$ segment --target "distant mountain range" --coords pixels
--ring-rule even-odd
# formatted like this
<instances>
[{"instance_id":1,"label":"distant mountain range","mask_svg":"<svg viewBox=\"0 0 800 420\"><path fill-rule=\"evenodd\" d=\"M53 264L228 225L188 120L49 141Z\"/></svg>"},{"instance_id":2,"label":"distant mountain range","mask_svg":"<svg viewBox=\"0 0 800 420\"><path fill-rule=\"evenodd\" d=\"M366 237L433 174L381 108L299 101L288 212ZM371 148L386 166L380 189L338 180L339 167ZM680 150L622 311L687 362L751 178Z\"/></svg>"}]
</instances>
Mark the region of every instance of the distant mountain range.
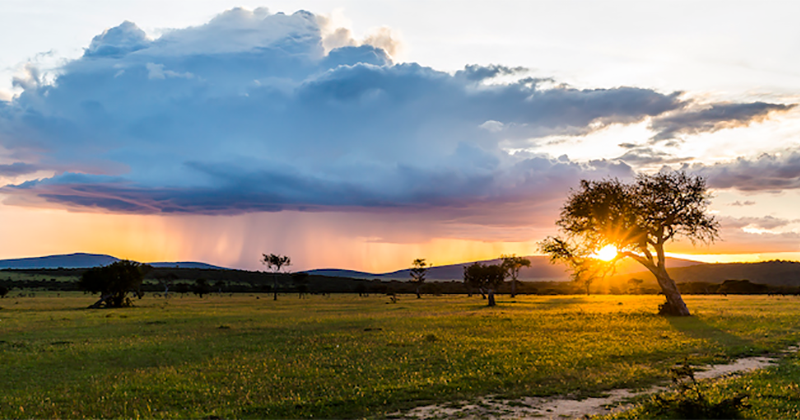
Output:
<instances>
[{"instance_id":1,"label":"distant mountain range","mask_svg":"<svg viewBox=\"0 0 800 420\"><path fill-rule=\"evenodd\" d=\"M44 269L67 268L83 268L103 266L120 260L116 257L101 254L75 253L74 254L56 255L40 257L0 260L0 269ZM561 264L551 265L547 256L528 256L532 266L521 269L519 279L523 281L562 281L569 280L569 274L565 266ZM305 272L309 274L333 277L344 277L356 279L405 280L410 279L410 270L406 269L385 273L371 273L351 270L335 269L316 269ZM447 281L452 280L461 281L463 277L463 267L474 263L466 262L464 263L436 266L429 269L427 279L434 281ZM153 262L147 264L160 268L169 267L203 269L229 269L200 262L185 262ZM617 275L624 275L643 271L642 267L636 262L629 260L624 260L617 264ZM667 264L670 268L690 267L705 264L694 261L670 258ZM499 259L479 261L488 264L499 264Z\"/></svg>"},{"instance_id":2,"label":"distant mountain range","mask_svg":"<svg viewBox=\"0 0 800 420\"><path fill-rule=\"evenodd\" d=\"M85 268L103 266L121 260L117 258L109 255L81 253L74 253L72 254L56 255L40 257L12 259L0 260L0 269L44 269L67 268ZM204 269L227 269L225 268L199 262L155 262L148 264L154 267L170 267Z\"/></svg>"},{"instance_id":3,"label":"distant mountain range","mask_svg":"<svg viewBox=\"0 0 800 420\"><path fill-rule=\"evenodd\" d=\"M527 256L531 263L531 267L525 267L520 270L519 281L564 281L569 280L569 274L565 265L561 264L551 264L547 256ZM370 273L350 270L332 269L317 269L306 271L307 274L335 277L346 277L358 279L403 280L410 280L410 268L387 273ZM429 269L426 278L435 281L463 280L463 267L473 264L473 262L436 266ZM637 262L627 259L617 263L616 274L621 275L640 272L645 269ZM700 262L674 258L667 258L667 266L671 268L687 267L706 264ZM478 261L487 264L498 264L500 259Z\"/></svg>"}]
</instances>

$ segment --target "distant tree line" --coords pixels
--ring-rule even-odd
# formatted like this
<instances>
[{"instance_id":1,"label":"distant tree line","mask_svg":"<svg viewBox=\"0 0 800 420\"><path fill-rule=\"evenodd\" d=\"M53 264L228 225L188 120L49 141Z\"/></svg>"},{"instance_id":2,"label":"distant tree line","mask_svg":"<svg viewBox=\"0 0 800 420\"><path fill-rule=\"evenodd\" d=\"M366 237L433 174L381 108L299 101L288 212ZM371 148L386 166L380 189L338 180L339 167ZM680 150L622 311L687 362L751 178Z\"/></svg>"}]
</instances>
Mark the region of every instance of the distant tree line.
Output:
<instances>
[{"instance_id":1,"label":"distant tree line","mask_svg":"<svg viewBox=\"0 0 800 420\"><path fill-rule=\"evenodd\" d=\"M311 275L305 273L277 274L277 284L271 273L254 273L261 276L247 277L248 281L227 280L224 272L218 276L210 270L172 268L166 273L174 275L159 279L159 272L149 272L137 289L140 293L176 296L241 293L320 294L354 293L364 295L388 294L405 295L416 295L418 291L422 295L481 294L481 283L458 281L427 281L421 284L410 281L367 279L357 279ZM800 286L775 286L757 283L742 278L719 283L693 282L677 283L682 294L780 294L795 295L800 294ZM8 297L16 296L25 291L79 291L77 278L55 278L44 280L13 280L0 274L0 296L5 288ZM585 287L580 283L563 281L544 281L540 282L516 281L516 294L527 295L551 295L586 294ZM593 289L591 294L658 294L659 290L640 279L631 279L625 284ZM512 282L507 280L496 285L495 294L512 295ZM489 291L484 286L483 294Z\"/></svg>"}]
</instances>

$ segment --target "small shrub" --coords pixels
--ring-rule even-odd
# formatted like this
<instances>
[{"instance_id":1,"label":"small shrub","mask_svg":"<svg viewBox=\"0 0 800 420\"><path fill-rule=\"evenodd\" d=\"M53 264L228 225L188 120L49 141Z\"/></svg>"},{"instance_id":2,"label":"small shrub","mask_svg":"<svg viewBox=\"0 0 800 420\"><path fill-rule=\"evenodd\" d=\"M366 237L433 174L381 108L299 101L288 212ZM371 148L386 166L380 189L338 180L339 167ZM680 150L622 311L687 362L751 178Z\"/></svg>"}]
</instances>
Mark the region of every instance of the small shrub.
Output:
<instances>
[{"instance_id":1,"label":"small shrub","mask_svg":"<svg viewBox=\"0 0 800 420\"><path fill-rule=\"evenodd\" d=\"M694 370L686 359L681 366L670 369L672 380L678 391L677 393L664 396L656 395L649 403L658 415L670 418L699 419L729 419L740 418L740 410L749 407L746 394L738 394L714 403L710 401L701 389L694 376Z\"/></svg>"}]
</instances>

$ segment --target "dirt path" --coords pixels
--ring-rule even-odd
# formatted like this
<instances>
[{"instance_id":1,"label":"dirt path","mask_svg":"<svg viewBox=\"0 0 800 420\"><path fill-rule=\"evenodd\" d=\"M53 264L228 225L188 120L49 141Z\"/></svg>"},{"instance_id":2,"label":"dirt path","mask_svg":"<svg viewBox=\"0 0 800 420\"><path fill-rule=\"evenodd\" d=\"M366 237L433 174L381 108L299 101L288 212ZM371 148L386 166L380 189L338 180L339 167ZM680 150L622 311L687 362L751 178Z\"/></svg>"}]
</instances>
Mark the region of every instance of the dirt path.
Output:
<instances>
[{"instance_id":1,"label":"dirt path","mask_svg":"<svg viewBox=\"0 0 800 420\"><path fill-rule=\"evenodd\" d=\"M417 407L405 413L396 413L397 417L408 419L447 419L451 418L468 419L556 419L579 418L584 416L605 414L630 408L630 406L622 403L630 398L662 391L667 388L658 385L647 389L635 392L624 389L610 390L605 397L576 400L566 396L544 397L528 397L512 400L501 399L490 396L482 398L476 403L466 401ZM697 379L712 379L766 367L775 362L778 357L750 357L739 359L727 365L708 365L701 368L705 370L695 373ZM792 346L783 353L798 352L798 347ZM605 407L614 406L611 410Z\"/></svg>"}]
</instances>

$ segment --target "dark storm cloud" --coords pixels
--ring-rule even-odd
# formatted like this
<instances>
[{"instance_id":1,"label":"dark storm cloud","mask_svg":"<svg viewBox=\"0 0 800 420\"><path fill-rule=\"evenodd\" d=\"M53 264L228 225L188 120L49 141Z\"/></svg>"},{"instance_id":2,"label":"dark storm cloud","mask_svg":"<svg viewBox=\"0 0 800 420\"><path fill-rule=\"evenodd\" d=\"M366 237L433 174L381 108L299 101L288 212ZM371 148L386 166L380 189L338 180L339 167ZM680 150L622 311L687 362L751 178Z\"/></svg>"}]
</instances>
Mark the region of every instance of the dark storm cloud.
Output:
<instances>
[{"instance_id":1,"label":"dark storm cloud","mask_svg":"<svg viewBox=\"0 0 800 420\"><path fill-rule=\"evenodd\" d=\"M670 140L682 135L696 134L707 132L715 132L722 129L746 126L753 122L763 121L773 112L784 112L796 107L793 105L775 104L760 102L752 103L725 103L713 104L709 107L702 109L688 109L682 110L654 118L649 127L658 133L651 140L656 141Z\"/></svg>"},{"instance_id":2,"label":"dark storm cloud","mask_svg":"<svg viewBox=\"0 0 800 420\"><path fill-rule=\"evenodd\" d=\"M483 173L452 170L436 170L404 166L396 167L389 175L394 181L377 182L373 186L357 183L310 177L287 170L241 171L227 165L192 164L197 172L219 180L217 186L172 188L138 186L122 178L68 173L50 179L31 181L1 189L10 204L32 204L32 200L69 207L100 208L118 212L148 214L157 213L232 214L251 212L290 210L315 211L336 208L408 209L427 210L438 208L450 208L461 214L457 209L472 206L491 208L503 203L531 201L543 202L562 199L564 193L584 178L618 177L624 179L633 177L633 170L622 162L598 161L582 164L538 157L522 160L504 170L488 170ZM512 214L506 208L502 220L526 216ZM491 224L495 214L482 222Z\"/></svg>"},{"instance_id":3,"label":"dark storm cloud","mask_svg":"<svg viewBox=\"0 0 800 420\"><path fill-rule=\"evenodd\" d=\"M507 154L500 146L551 135L583 135L613 124L627 124L642 121L669 113L681 112L687 105L678 92L667 94L641 88L581 89L531 78L486 84L486 79L518 75L528 70L501 66L469 66L453 75L413 63L395 64L383 46L392 45L386 36L369 37L363 44L347 38L348 31L335 31L339 47L326 52L320 19L311 13L271 14L265 9L235 9L222 13L204 25L170 31L152 41L130 21L95 36L81 58L62 65L54 83L46 83L35 67L14 83L25 90L11 102L0 102L0 145L18 155L31 157L41 167L60 168L54 177L3 188L11 203L26 205L44 204L135 213L202 213L225 214L286 209L463 207L478 203L498 204L539 198L558 190L561 195L582 178L632 174L627 163L599 161L580 164L568 160ZM634 163L670 161L670 157L640 150L623 160Z\"/></svg>"}]
</instances>

